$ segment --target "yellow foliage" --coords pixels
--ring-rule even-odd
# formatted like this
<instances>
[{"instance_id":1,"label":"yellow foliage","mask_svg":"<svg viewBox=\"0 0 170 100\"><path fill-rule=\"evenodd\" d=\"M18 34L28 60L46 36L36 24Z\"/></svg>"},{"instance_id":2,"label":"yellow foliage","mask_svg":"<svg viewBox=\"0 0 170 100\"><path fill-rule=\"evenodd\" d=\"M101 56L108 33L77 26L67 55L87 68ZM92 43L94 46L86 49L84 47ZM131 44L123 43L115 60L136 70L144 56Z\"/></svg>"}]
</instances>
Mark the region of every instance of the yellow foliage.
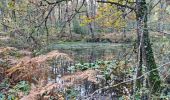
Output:
<instances>
[{"instance_id":1,"label":"yellow foliage","mask_svg":"<svg viewBox=\"0 0 170 100\"><path fill-rule=\"evenodd\" d=\"M100 27L107 28L117 28L118 30L124 27L125 27L126 23L126 22L122 15L123 15L123 11L119 10L116 6L113 6L109 4L99 4L99 6L97 10L97 14L94 16L93 17L81 16L81 18L83 21L81 24L82 26L90 23L93 22L97 23ZM120 0L110 0L108 1L115 2L121 3Z\"/></svg>"}]
</instances>

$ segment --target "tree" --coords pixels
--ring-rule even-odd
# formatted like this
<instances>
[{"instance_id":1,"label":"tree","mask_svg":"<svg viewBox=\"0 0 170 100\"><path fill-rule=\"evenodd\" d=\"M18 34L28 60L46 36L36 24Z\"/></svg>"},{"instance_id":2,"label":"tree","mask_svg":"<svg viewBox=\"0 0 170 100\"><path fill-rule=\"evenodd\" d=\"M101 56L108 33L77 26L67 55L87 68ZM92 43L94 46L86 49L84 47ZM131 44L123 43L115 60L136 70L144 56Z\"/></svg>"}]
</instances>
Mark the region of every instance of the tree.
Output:
<instances>
[{"instance_id":1,"label":"tree","mask_svg":"<svg viewBox=\"0 0 170 100\"><path fill-rule=\"evenodd\" d=\"M141 0L137 1L136 19L137 20L138 28L137 35L138 33L138 39L139 53L140 57L139 58L139 62L138 75L136 76L140 76L142 71L142 65L146 66L148 71L151 71L149 75L148 76L148 83L149 87L152 92L158 92L158 91L160 88L160 77L157 69L155 68L157 68L154 57L153 52L151 46L149 35L147 23L148 19L147 20L148 14L148 10L146 5L146 1L144 0L139 1ZM141 79L137 81L137 87L141 88ZM152 91L153 88L157 90ZM152 71L153 70L155 71Z\"/></svg>"},{"instance_id":2,"label":"tree","mask_svg":"<svg viewBox=\"0 0 170 100\"><path fill-rule=\"evenodd\" d=\"M148 81L147 86L153 92L151 93L155 93L159 91L160 87L160 82L161 84L160 78L155 61L154 56L151 45L150 41L148 28L147 24L148 18L147 20L148 14L149 12L147 7L146 0L136 0L135 2L132 0L121 0L121 2L117 1L118 0L114 0L102 1L98 0L97 2L102 3L104 3L113 4L111 5L132 10L136 13L137 30L138 50L138 61L139 63L137 67L137 77L139 77L143 74L142 70L144 65L145 66L147 67L147 71L151 71L150 72L149 76L148 74L147 83ZM142 87L143 83L143 78L139 78L135 83L138 89L140 89ZM152 89L157 89L153 91L152 90ZM134 6L131 6L132 5Z\"/></svg>"}]
</instances>

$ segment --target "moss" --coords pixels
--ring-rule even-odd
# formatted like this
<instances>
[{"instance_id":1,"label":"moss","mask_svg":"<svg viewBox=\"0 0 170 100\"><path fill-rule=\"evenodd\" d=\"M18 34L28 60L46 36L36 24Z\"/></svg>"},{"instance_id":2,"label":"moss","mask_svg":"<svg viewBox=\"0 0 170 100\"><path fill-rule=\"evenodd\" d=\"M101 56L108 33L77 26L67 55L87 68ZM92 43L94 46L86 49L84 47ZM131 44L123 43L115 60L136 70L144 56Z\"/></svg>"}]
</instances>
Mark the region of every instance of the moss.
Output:
<instances>
[{"instance_id":1,"label":"moss","mask_svg":"<svg viewBox=\"0 0 170 100\"><path fill-rule=\"evenodd\" d=\"M140 62L141 60L138 72L138 74L141 74L142 76L142 64L145 64L146 68L147 66L147 71L151 71L148 76L149 87L152 93L154 94L158 92L159 92L161 82L158 70L157 71L157 67L155 61L154 56L151 45L150 40L148 29L147 22L147 14L148 10L146 5L146 1L144 0L143 0L140 2L140 6L138 11L136 15L137 16L137 20L143 19L144 24L143 27L143 43L142 48L140 48L142 52L140 55ZM142 86L142 81L143 83L142 79L141 79L137 81L137 86L139 90ZM142 24L141 22L140 24ZM153 90L154 88L154 92Z\"/></svg>"}]
</instances>

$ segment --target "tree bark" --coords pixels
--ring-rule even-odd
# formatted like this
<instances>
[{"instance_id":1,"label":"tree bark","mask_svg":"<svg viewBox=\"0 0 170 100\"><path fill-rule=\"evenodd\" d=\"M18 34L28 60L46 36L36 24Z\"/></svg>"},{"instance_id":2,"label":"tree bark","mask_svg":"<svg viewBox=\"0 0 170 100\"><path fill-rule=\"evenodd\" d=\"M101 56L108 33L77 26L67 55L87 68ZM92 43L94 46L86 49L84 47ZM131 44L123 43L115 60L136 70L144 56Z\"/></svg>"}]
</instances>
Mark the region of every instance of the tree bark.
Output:
<instances>
[{"instance_id":1,"label":"tree bark","mask_svg":"<svg viewBox=\"0 0 170 100\"><path fill-rule=\"evenodd\" d=\"M87 7L86 11L87 9L86 14L87 18L89 18L93 17L93 12L89 10L92 10L92 6L95 6L93 5L94 1L93 0L89 1L86 0L85 5ZM89 30L89 32L91 35L92 40L94 40L94 34L93 27L94 29L93 25L94 27L93 22L91 22L88 24Z\"/></svg>"},{"instance_id":2,"label":"tree bark","mask_svg":"<svg viewBox=\"0 0 170 100\"><path fill-rule=\"evenodd\" d=\"M12 17L14 21L15 22L16 22L16 18L15 5L16 1L14 0L12 0L12 7L13 5L12 12Z\"/></svg>"},{"instance_id":3,"label":"tree bark","mask_svg":"<svg viewBox=\"0 0 170 100\"><path fill-rule=\"evenodd\" d=\"M6 15L7 11L6 13L5 8L8 6L6 5L7 1L5 0L3 2L2 0L2 5L4 5L0 8L1 14L0 15L2 22L3 28L3 32L7 32L8 31L8 27L5 22L4 19Z\"/></svg>"},{"instance_id":4,"label":"tree bark","mask_svg":"<svg viewBox=\"0 0 170 100\"><path fill-rule=\"evenodd\" d=\"M137 75L138 77L142 75L142 71L143 67L142 65L146 66L147 70L147 71L151 71L149 75L148 76L147 81L147 85L152 93L155 93L159 91L160 87L160 82L161 84L159 73L157 69L156 69L157 67L155 61L154 56L151 45L149 35L147 23L148 19L147 18L148 14L148 10L146 4L146 0L136 0L139 1L137 4L136 19L138 23L139 28L137 32L138 36L139 55L139 63ZM141 79L138 79L136 84L138 89L139 89L144 86L142 86L143 82L143 78L139 78ZM153 90L154 88L154 92Z\"/></svg>"}]
</instances>

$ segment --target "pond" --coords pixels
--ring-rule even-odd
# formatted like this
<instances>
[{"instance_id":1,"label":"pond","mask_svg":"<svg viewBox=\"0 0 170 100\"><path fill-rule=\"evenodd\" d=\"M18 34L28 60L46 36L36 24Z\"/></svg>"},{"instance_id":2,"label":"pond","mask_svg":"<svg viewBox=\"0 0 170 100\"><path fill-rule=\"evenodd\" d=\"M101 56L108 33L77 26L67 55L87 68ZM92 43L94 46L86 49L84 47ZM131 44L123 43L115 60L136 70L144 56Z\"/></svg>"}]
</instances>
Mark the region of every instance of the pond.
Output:
<instances>
[{"instance_id":1,"label":"pond","mask_svg":"<svg viewBox=\"0 0 170 100\"><path fill-rule=\"evenodd\" d=\"M71 43L66 43L54 44L49 46L44 49L44 51L39 51L42 52L54 50L58 50L61 52L68 54L74 61L74 63L70 63L72 64L62 61L60 61L62 65L59 65L63 67L52 66L54 67L52 68L58 68L56 69L55 70L55 82L61 82L60 77L64 75L67 70L68 66L75 65L73 64L80 63L93 63L98 60L108 61L117 60L129 60L127 61L134 63L132 64L136 64L135 60L136 56L136 55L133 50L133 45L131 44L127 44L109 43L92 43L74 42L69 42ZM90 82L86 82L83 84L79 85L75 85L72 91L77 97L75 97L80 99L80 98L89 96L89 94L93 93L95 90L99 88L98 85L94 84ZM164 43L154 43L153 46L153 48L158 48L156 49L152 49L154 50L155 58L157 59L155 59L159 66L164 61L169 61L169 52L165 52L162 54L159 53L162 47L160 46ZM100 93L95 95L96 100L97 100L100 98L109 98L117 98L113 95L117 92L113 92L116 90L114 88L111 92L104 94L106 93L100 94ZM70 100L69 97L70 94L65 96L69 99L66 100ZM82 99L85 100L85 98Z\"/></svg>"},{"instance_id":2,"label":"pond","mask_svg":"<svg viewBox=\"0 0 170 100\"><path fill-rule=\"evenodd\" d=\"M67 54L73 59L74 59L75 62L93 62L97 60L112 60L121 58L126 52L127 50L128 49L133 47L129 44L107 43L83 43L79 42L81 43L72 42L74 43L70 42L72 43L63 43L59 44L51 45L47 47L48 50L52 50L56 49Z\"/></svg>"},{"instance_id":3,"label":"pond","mask_svg":"<svg viewBox=\"0 0 170 100\"><path fill-rule=\"evenodd\" d=\"M131 55L132 55L133 51L132 45L130 44L103 43L78 43L74 42L72 43L65 43L55 44L51 45L46 48L46 51L57 50L58 50L61 52L68 54L74 61L74 62L70 64L71 63L65 62L60 60L61 63L57 64L56 63L53 67L52 65L52 69L54 69L55 79L54 77L56 83L57 82L61 83L60 77L61 77L64 75L68 74L67 71L68 66L74 65L77 63L93 63L99 60L105 61L120 60L128 59L128 60L132 60ZM82 84L76 85L75 84L73 90L71 90L73 94L77 96L76 98L82 99L84 100L86 99L82 97L86 97L91 93L93 93L96 89L100 88L98 84L95 84L91 82L87 81ZM115 91L115 89L112 89L107 96L107 92L106 94L103 93L100 97L100 93L95 95L96 100L98 100L98 98L105 98L109 96L109 98L113 98L112 96L116 94L112 91ZM67 99L70 100L69 97L70 94L65 96L69 98ZM39 51L42 52L46 52L44 51ZM63 67L58 67L58 66L62 66ZM103 85L106 83L102 83ZM129 59L130 57L131 59ZM74 93L75 91L75 94Z\"/></svg>"}]
</instances>

